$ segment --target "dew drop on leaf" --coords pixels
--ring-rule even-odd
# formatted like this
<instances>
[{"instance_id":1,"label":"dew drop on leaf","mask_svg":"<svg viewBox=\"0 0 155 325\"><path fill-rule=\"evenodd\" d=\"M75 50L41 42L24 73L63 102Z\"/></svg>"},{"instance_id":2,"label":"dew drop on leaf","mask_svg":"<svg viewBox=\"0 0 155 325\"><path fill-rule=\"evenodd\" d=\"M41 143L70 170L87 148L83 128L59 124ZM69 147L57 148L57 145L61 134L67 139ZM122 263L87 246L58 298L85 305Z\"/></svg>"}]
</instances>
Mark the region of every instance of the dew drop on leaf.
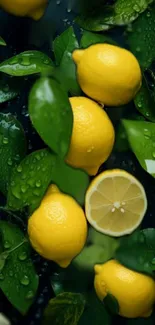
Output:
<instances>
[{"instance_id":1,"label":"dew drop on leaf","mask_svg":"<svg viewBox=\"0 0 155 325\"><path fill-rule=\"evenodd\" d=\"M12 160L13 159L9 158L7 163L8 163L9 166L12 166L13 164Z\"/></svg>"},{"instance_id":2,"label":"dew drop on leaf","mask_svg":"<svg viewBox=\"0 0 155 325\"><path fill-rule=\"evenodd\" d=\"M26 275L25 274L21 280L20 279L21 284L25 286L29 285L29 281L30 283L28 276Z\"/></svg>"},{"instance_id":3,"label":"dew drop on leaf","mask_svg":"<svg viewBox=\"0 0 155 325\"><path fill-rule=\"evenodd\" d=\"M22 166L19 165L17 168L17 170L19 173L22 172Z\"/></svg>"},{"instance_id":4,"label":"dew drop on leaf","mask_svg":"<svg viewBox=\"0 0 155 325\"><path fill-rule=\"evenodd\" d=\"M4 276L1 272L0 275L0 280L4 280Z\"/></svg>"},{"instance_id":5,"label":"dew drop on leaf","mask_svg":"<svg viewBox=\"0 0 155 325\"><path fill-rule=\"evenodd\" d=\"M10 277L13 277L13 271L10 270L9 273Z\"/></svg>"},{"instance_id":6,"label":"dew drop on leaf","mask_svg":"<svg viewBox=\"0 0 155 325\"><path fill-rule=\"evenodd\" d=\"M8 144L8 139L9 138L5 137L3 139L3 144Z\"/></svg>"},{"instance_id":7,"label":"dew drop on leaf","mask_svg":"<svg viewBox=\"0 0 155 325\"><path fill-rule=\"evenodd\" d=\"M5 241L4 243L4 247L5 249L9 249L11 246L10 242L9 241Z\"/></svg>"},{"instance_id":8,"label":"dew drop on leaf","mask_svg":"<svg viewBox=\"0 0 155 325\"><path fill-rule=\"evenodd\" d=\"M41 185L41 181L39 179L36 183L36 187L38 187L38 189Z\"/></svg>"},{"instance_id":9,"label":"dew drop on leaf","mask_svg":"<svg viewBox=\"0 0 155 325\"><path fill-rule=\"evenodd\" d=\"M27 186L26 185L22 185L21 187L21 191L22 193L26 193L27 190Z\"/></svg>"},{"instance_id":10,"label":"dew drop on leaf","mask_svg":"<svg viewBox=\"0 0 155 325\"><path fill-rule=\"evenodd\" d=\"M18 257L20 261L25 261L27 258L27 253L24 251L20 253Z\"/></svg>"},{"instance_id":11,"label":"dew drop on leaf","mask_svg":"<svg viewBox=\"0 0 155 325\"><path fill-rule=\"evenodd\" d=\"M26 296L26 299L32 299L34 296L34 294L32 290L28 291L28 292Z\"/></svg>"}]
</instances>

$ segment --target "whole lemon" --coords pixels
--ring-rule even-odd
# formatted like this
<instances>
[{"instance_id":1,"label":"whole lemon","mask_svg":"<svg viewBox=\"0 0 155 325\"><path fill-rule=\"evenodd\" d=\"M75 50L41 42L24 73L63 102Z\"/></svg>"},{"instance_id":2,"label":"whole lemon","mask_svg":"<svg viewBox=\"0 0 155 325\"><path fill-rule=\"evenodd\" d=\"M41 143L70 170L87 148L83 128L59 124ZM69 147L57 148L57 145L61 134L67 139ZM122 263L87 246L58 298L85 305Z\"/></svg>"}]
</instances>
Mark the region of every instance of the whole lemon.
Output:
<instances>
[{"instance_id":1,"label":"whole lemon","mask_svg":"<svg viewBox=\"0 0 155 325\"><path fill-rule=\"evenodd\" d=\"M154 280L150 277L146 275L136 272L127 268L120 264L115 260L110 260L104 264L95 266L95 274L96 272L94 283L95 289L99 299L103 300L109 292L111 294L117 299L119 306L119 314L124 317L130 318L145 317L149 317L152 312L153 306L155 302L155 284Z\"/></svg>"},{"instance_id":2,"label":"whole lemon","mask_svg":"<svg viewBox=\"0 0 155 325\"><path fill-rule=\"evenodd\" d=\"M30 17L36 20L40 19L43 15L47 4L48 0L0 0L0 7L2 8L9 13L19 16L25 16Z\"/></svg>"},{"instance_id":3,"label":"whole lemon","mask_svg":"<svg viewBox=\"0 0 155 325\"><path fill-rule=\"evenodd\" d=\"M28 224L28 232L30 241L34 249L42 256L47 259L54 261L62 267L67 267L71 261L84 247L87 235L87 224L86 219L84 213L82 209L73 198L60 192L56 186L51 186L47 192L39 207L32 215L29 219Z\"/></svg>"},{"instance_id":4,"label":"whole lemon","mask_svg":"<svg viewBox=\"0 0 155 325\"><path fill-rule=\"evenodd\" d=\"M85 97L71 97L70 100L73 112L73 128L70 146L69 151L67 157L67 161L71 166L84 169L87 173L91 175L95 175L98 171L100 165L106 161L110 154L112 150L114 142L115 135L113 126L108 116L104 110L95 102Z\"/></svg>"},{"instance_id":5,"label":"whole lemon","mask_svg":"<svg viewBox=\"0 0 155 325\"><path fill-rule=\"evenodd\" d=\"M137 60L133 54L127 50L119 47L107 44L97 44L91 46L86 49L82 50L75 50L72 55L74 61L77 65L77 74L79 83L83 91L90 97L108 106L118 106L126 104L132 100L135 96L141 86L142 78L141 72L139 64Z\"/></svg>"}]
</instances>

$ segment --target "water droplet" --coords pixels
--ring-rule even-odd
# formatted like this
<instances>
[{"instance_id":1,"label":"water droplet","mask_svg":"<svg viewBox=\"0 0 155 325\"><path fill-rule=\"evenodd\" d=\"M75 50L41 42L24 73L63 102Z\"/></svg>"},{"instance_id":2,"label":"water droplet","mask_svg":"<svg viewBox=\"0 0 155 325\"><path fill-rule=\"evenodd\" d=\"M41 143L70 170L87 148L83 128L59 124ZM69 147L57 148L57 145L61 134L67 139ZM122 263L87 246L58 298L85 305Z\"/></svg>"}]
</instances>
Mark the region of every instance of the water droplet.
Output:
<instances>
[{"instance_id":1,"label":"water droplet","mask_svg":"<svg viewBox=\"0 0 155 325\"><path fill-rule=\"evenodd\" d=\"M47 65L50 64L50 60L48 59L46 59L42 62Z\"/></svg>"},{"instance_id":2,"label":"water droplet","mask_svg":"<svg viewBox=\"0 0 155 325\"><path fill-rule=\"evenodd\" d=\"M20 282L21 282L21 284L25 286L29 285L30 282L29 279L27 275L24 275Z\"/></svg>"},{"instance_id":3,"label":"water droplet","mask_svg":"<svg viewBox=\"0 0 155 325\"><path fill-rule=\"evenodd\" d=\"M18 63L18 59L15 57L13 57L13 58L9 60L9 65L13 65Z\"/></svg>"},{"instance_id":4,"label":"water droplet","mask_svg":"<svg viewBox=\"0 0 155 325\"><path fill-rule=\"evenodd\" d=\"M155 158L155 152L152 153L153 158Z\"/></svg>"},{"instance_id":5,"label":"water droplet","mask_svg":"<svg viewBox=\"0 0 155 325\"><path fill-rule=\"evenodd\" d=\"M149 117L150 116L149 112L146 112L146 116Z\"/></svg>"},{"instance_id":6,"label":"water droplet","mask_svg":"<svg viewBox=\"0 0 155 325\"><path fill-rule=\"evenodd\" d=\"M35 182L37 183L36 184L35 183L36 187L39 187L37 188L41 187L41 181L39 180Z\"/></svg>"},{"instance_id":7,"label":"water droplet","mask_svg":"<svg viewBox=\"0 0 155 325\"><path fill-rule=\"evenodd\" d=\"M23 184L21 187L22 194L23 192L24 194L27 190L27 186Z\"/></svg>"},{"instance_id":8,"label":"water droplet","mask_svg":"<svg viewBox=\"0 0 155 325\"><path fill-rule=\"evenodd\" d=\"M32 290L28 291L28 292L26 296L26 299L32 299L34 296L34 294Z\"/></svg>"},{"instance_id":9,"label":"water droplet","mask_svg":"<svg viewBox=\"0 0 155 325\"><path fill-rule=\"evenodd\" d=\"M138 104L139 109L140 108L142 107L142 103L140 101Z\"/></svg>"},{"instance_id":10,"label":"water droplet","mask_svg":"<svg viewBox=\"0 0 155 325\"><path fill-rule=\"evenodd\" d=\"M60 2L62 1L58 0L56 2L57 5L60 5L62 3Z\"/></svg>"},{"instance_id":11,"label":"water droplet","mask_svg":"<svg viewBox=\"0 0 155 325\"><path fill-rule=\"evenodd\" d=\"M5 249L9 249L11 246L10 242L9 241L5 241L4 243L4 247Z\"/></svg>"},{"instance_id":12,"label":"water droplet","mask_svg":"<svg viewBox=\"0 0 155 325\"><path fill-rule=\"evenodd\" d=\"M26 56L22 58L21 64L24 66L29 66L30 64L30 60L28 56Z\"/></svg>"},{"instance_id":13,"label":"water droplet","mask_svg":"<svg viewBox=\"0 0 155 325\"><path fill-rule=\"evenodd\" d=\"M15 161L19 161L20 159L20 157L18 153L14 158Z\"/></svg>"},{"instance_id":14,"label":"water droplet","mask_svg":"<svg viewBox=\"0 0 155 325\"><path fill-rule=\"evenodd\" d=\"M0 280L4 280L4 276L1 272L0 275Z\"/></svg>"},{"instance_id":15,"label":"water droplet","mask_svg":"<svg viewBox=\"0 0 155 325\"><path fill-rule=\"evenodd\" d=\"M13 163L11 158L9 158L7 163L8 163L9 166L12 166Z\"/></svg>"},{"instance_id":16,"label":"water droplet","mask_svg":"<svg viewBox=\"0 0 155 325\"><path fill-rule=\"evenodd\" d=\"M139 46L137 47L136 48L136 52L141 52L141 48Z\"/></svg>"},{"instance_id":17,"label":"water droplet","mask_svg":"<svg viewBox=\"0 0 155 325\"><path fill-rule=\"evenodd\" d=\"M135 12L139 13L141 9L136 3L133 7L134 11L137 11Z\"/></svg>"},{"instance_id":18,"label":"water droplet","mask_svg":"<svg viewBox=\"0 0 155 325\"><path fill-rule=\"evenodd\" d=\"M37 155L35 156L38 161L40 161L41 158L39 154L35 154Z\"/></svg>"},{"instance_id":19,"label":"water droplet","mask_svg":"<svg viewBox=\"0 0 155 325\"><path fill-rule=\"evenodd\" d=\"M18 257L20 261L23 261L27 259L27 253L24 251L20 253Z\"/></svg>"},{"instance_id":20,"label":"water droplet","mask_svg":"<svg viewBox=\"0 0 155 325\"><path fill-rule=\"evenodd\" d=\"M9 272L9 276L12 277L13 277L13 271L10 270Z\"/></svg>"},{"instance_id":21,"label":"water droplet","mask_svg":"<svg viewBox=\"0 0 155 325\"><path fill-rule=\"evenodd\" d=\"M147 12L146 16L149 17L151 16L151 13L149 12Z\"/></svg>"},{"instance_id":22,"label":"water droplet","mask_svg":"<svg viewBox=\"0 0 155 325\"><path fill-rule=\"evenodd\" d=\"M146 139L149 139L151 135L151 132L147 129L145 127L144 131L144 135Z\"/></svg>"},{"instance_id":23,"label":"water droplet","mask_svg":"<svg viewBox=\"0 0 155 325\"><path fill-rule=\"evenodd\" d=\"M7 137L4 137L3 140L3 144L8 144L8 142L9 142Z\"/></svg>"},{"instance_id":24,"label":"water droplet","mask_svg":"<svg viewBox=\"0 0 155 325\"><path fill-rule=\"evenodd\" d=\"M20 164L17 168L17 172L20 172L18 173L22 172L22 166Z\"/></svg>"},{"instance_id":25,"label":"water droplet","mask_svg":"<svg viewBox=\"0 0 155 325\"><path fill-rule=\"evenodd\" d=\"M153 258L151 263L154 265L155 263L155 258Z\"/></svg>"}]
</instances>

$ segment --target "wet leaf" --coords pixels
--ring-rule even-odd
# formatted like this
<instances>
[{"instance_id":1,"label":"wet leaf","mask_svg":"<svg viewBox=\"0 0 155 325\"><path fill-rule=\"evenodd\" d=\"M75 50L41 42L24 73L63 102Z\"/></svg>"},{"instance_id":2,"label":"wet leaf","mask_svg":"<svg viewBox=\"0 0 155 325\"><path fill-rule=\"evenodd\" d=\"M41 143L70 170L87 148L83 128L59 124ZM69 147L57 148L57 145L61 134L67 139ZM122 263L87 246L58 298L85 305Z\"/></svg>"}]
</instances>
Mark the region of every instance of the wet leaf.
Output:
<instances>
[{"instance_id":1,"label":"wet leaf","mask_svg":"<svg viewBox=\"0 0 155 325\"><path fill-rule=\"evenodd\" d=\"M30 93L29 100L29 108L30 118L35 128L41 137L44 141L54 152L63 157L67 154L69 148L70 142L70 138L72 133L73 115L70 103L68 99L67 93L63 90L61 86L56 80L48 78L42 78L37 80L32 89Z\"/></svg>"},{"instance_id":2,"label":"wet leaf","mask_svg":"<svg viewBox=\"0 0 155 325\"><path fill-rule=\"evenodd\" d=\"M15 166L22 160L26 153L26 141L24 131L21 125L16 119L13 115L0 113L0 153L1 157L0 164L0 191L5 195L7 194L8 184L10 180L12 169Z\"/></svg>"},{"instance_id":3,"label":"wet leaf","mask_svg":"<svg viewBox=\"0 0 155 325\"><path fill-rule=\"evenodd\" d=\"M155 60L155 53L154 36L155 16L155 4L152 6L141 15L140 16L137 21L133 23L132 28L132 32L129 33L127 37L128 43L132 52L136 56L140 63L143 68L146 68L150 66L153 60Z\"/></svg>"},{"instance_id":4,"label":"wet leaf","mask_svg":"<svg viewBox=\"0 0 155 325\"><path fill-rule=\"evenodd\" d=\"M45 325L55 324L56 325L77 325L82 314L84 310L85 304L85 300L83 296L81 295L82 294L65 292L65 293L58 294L56 298L51 299L46 309L45 310L42 324Z\"/></svg>"},{"instance_id":5,"label":"wet leaf","mask_svg":"<svg viewBox=\"0 0 155 325\"><path fill-rule=\"evenodd\" d=\"M34 152L29 155L13 170L10 182L7 200L7 205L10 210L20 210L27 206L30 212L34 211L39 205L51 181L52 174L52 170L54 166L55 162L55 156L46 149L42 149Z\"/></svg>"},{"instance_id":6,"label":"wet leaf","mask_svg":"<svg viewBox=\"0 0 155 325\"><path fill-rule=\"evenodd\" d=\"M86 48L90 46L91 45L98 43L106 43L115 45L117 44L111 37L106 34L105 35L101 34L96 34L88 31L84 31L82 36L80 45L82 48Z\"/></svg>"},{"instance_id":7,"label":"wet leaf","mask_svg":"<svg viewBox=\"0 0 155 325\"><path fill-rule=\"evenodd\" d=\"M41 52L37 51L26 51L17 55L6 60L0 64L0 71L9 75L14 76L22 76L31 75L33 74L45 72L51 70L53 65L52 60L45 54Z\"/></svg>"},{"instance_id":8,"label":"wet leaf","mask_svg":"<svg viewBox=\"0 0 155 325\"><path fill-rule=\"evenodd\" d=\"M98 31L107 30L115 26L118 26L127 25L134 21L140 14L146 10L149 5L154 1L152 0L141 0L143 1L135 0L117 0L113 6L113 10L111 10L107 11L105 6L105 10L99 10L101 11L97 14L87 16L86 14L82 16L78 17L77 22L82 28L92 31Z\"/></svg>"},{"instance_id":9,"label":"wet leaf","mask_svg":"<svg viewBox=\"0 0 155 325\"><path fill-rule=\"evenodd\" d=\"M24 82L24 81L19 78L13 78L8 76L4 74L0 74L0 103L2 103L10 100L16 97L20 92L23 86Z\"/></svg>"},{"instance_id":10,"label":"wet leaf","mask_svg":"<svg viewBox=\"0 0 155 325\"><path fill-rule=\"evenodd\" d=\"M1 36L0 39L0 45L2 46L6 46L7 45L5 41Z\"/></svg>"},{"instance_id":11,"label":"wet leaf","mask_svg":"<svg viewBox=\"0 0 155 325\"><path fill-rule=\"evenodd\" d=\"M89 176L82 170L73 168L65 163L64 161L58 158L57 159L57 160L53 170L52 177L52 181L58 186L61 191L74 197L79 204L83 205L85 200L85 194L89 184Z\"/></svg>"},{"instance_id":12,"label":"wet leaf","mask_svg":"<svg viewBox=\"0 0 155 325\"><path fill-rule=\"evenodd\" d=\"M155 122L155 102L153 98L150 90L145 79L143 79L143 83L141 88L137 95L136 96L134 100L134 102L138 111L147 119L153 122Z\"/></svg>"},{"instance_id":13,"label":"wet leaf","mask_svg":"<svg viewBox=\"0 0 155 325\"><path fill-rule=\"evenodd\" d=\"M30 258L31 248L29 244L21 230L16 226L10 223L4 221L0 221L0 232L2 236L2 243L4 248L9 255L5 262L4 267L0 274L0 287L3 292L14 307L19 310L22 314L26 314L26 313L32 304L34 300L38 286L38 277L34 269L33 263Z\"/></svg>"},{"instance_id":14,"label":"wet leaf","mask_svg":"<svg viewBox=\"0 0 155 325\"><path fill-rule=\"evenodd\" d=\"M53 43L53 47L55 55L56 61L59 66L56 70L57 77L61 82L65 90L70 92L71 95L80 95L81 91L77 81L76 74L76 66L72 58L72 53L75 49L79 48L79 45L72 26L67 29L61 35L56 38Z\"/></svg>"},{"instance_id":15,"label":"wet leaf","mask_svg":"<svg viewBox=\"0 0 155 325\"><path fill-rule=\"evenodd\" d=\"M155 176L155 124L150 122L142 121L123 120L123 125L125 129L128 139L130 147L133 152L137 158L140 164L147 172L153 176Z\"/></svg>"}]
</instances>

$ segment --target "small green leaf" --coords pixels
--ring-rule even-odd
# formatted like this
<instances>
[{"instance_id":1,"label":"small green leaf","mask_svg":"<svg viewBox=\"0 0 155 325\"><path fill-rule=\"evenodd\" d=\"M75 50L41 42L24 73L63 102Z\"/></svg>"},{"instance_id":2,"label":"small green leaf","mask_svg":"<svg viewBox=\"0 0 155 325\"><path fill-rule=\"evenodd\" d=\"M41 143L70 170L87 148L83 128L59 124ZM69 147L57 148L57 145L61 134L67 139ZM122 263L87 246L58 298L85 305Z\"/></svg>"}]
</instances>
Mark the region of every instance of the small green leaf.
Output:
<instances>
[{"instance_id":1,"label":"small green leaf","mask_svg":"<svg viewBox=\"0 0 155 325\"><path fill-rule=\"evenodd\" d=\"M155 0L141 0L143 1L135 0L117 0L113 6L113 10L107 11L106 8L98 13L98 15L94 15L87 17L87 15L85 15L78 17L77 22L82 28L92 31L100 31L109 29L115 26L118 26L127 25L134 21L139 15L147 9L147 7Z\"/></svg>"},{"instance_id":2,"label":"small green leaf","mask_svg":"<svg viewBox=\"0 0 155 325\"><path fill-rule=\"evenodd\" d=\"M132 26L132 32L129 33L127 37L128 43L132 52L136 56L140 63L143 68L146 68L150 66L153 60L155 60L155 49L154 36L155 16L155 3L154 5L150 7L150 9L145 11Z\"/></svg>"},{"instance_id":3,"label":"small green leaf","mask_svg":"<svg viewBox=\"0 0 155 325\"><path fill-rule=\"evenodd\" d=\"M135 105L138 111L147 119L153 122L155 122L155 102L152 96L151 92L148 87L147 83L145 79L143 79L143 83L141 88L137 95L136 96L134 100Z\"/></svg>"},{"instance_id":4,"label":"small green leaf","mask_svg":"<svg viewBox=\"0 0 155 325\"><path fill-rule=\"evenodd\" d=\"M37 51L26 51L8 59L0 64L0 71L9 75L14 76L24 76L45 72L50 70L48 69L52 69L53 64L51 59L45 54L41 52Z\"/></svg>"},{"instance_id":5,"label":"small green leaf","mask_svg":"<svg viewBox=\"0 0 155 325\"><path fill-rule=\"evenodd\" d=\"M57 160L53 170L52 177L52 181L58 186L61 191L74 197L79 204L83 205L85 200L85 194L89 184L89 176L82 170L73 168L68 165L62 160L58 158L57 159Z\"/></svg>"},{"instance_id":6,"label":"small green leaf","mask_svg":"<svg viewBox=\"0 0 155 325\"><path fill-rule=\"evenodd\" d=\"M21 78L13 78L1 73L0 76L0 103L2 103L10 100L16 97L20 92L22 88L24 83L23 78L21 81Z\"/></svg>"},{"instance_id":7,"label":"small green leaf","mask_svg":"<svg viewBox=\"0 0 155 325\"><path fill-rule=\"evenodd\" d=\"M103 34L96 34L88 31L84 31L82 36L80 45L82 48L86 48L90 46L91 45L98 43L106 43L116 45L117 43L110 37L106 34L102 35Z\"/></svg>"},{"instance_id":8,"label":"small green leaf","mask_svg":"<svg viewBox=\"0 0 155 325\"><path fill-rule=\"evenodd\" d=\"M7 45L5 41L1 36L0 39L0 45L2 46L6 46Z\"/></svg>"},{"instance_id":9,"label":"small green leaf","mask_svg":"<svg viewBox=\"0 0 155 325\"><path fill-rule=\"evenodd\" d=\"M5 195L7 194L8 184L10 180L12 169L15 166L22 160L25 155L26 151L26 141L24 131L21 125L16 119L15 117L10 114L6 114L0 113L0 152L1 156L0 165L0 191Z\"/></svg>"},{"instance_id":10,"label":"small green leaf","mask_svg":"<svg viewBox=\"0 0 155 325\"><path fill-rule=\"evenodd\" d=\"M83 296L81 295L82 294L65 292L65 293L58 294L56 298L51 299L46 309L45 310L42 324L45 325L55 324L59 325L77 325L82 314L84 310L85 305L85 301Z\"/></svg>"},{"instance_id":11,"label":"small green leaf","mask_svg":"<svg viewBox=\"0 0 155 325\"><path fill-rule=\"evenodd\" d=\"M71 95L80 95L81 91L77 81L76 74L76 66L72 58L72 53L75 49L79 48L79 45L74 32L73 27L69 27L68 29L64 31L61 35L56 38L53 43L53 47L55 55L56 61L59 66L56 70L57 78L61 81L63 86L65 90L70 92Z\"/></svg>"},{"instance_id":12,"label":"small green leaf","mask_svg":"<svg viewBox=\"0 0 155 325\"><path fill-rule=\"evenodd\" d=\"M150 122L141 121L123 120L123 125L127 134L128 139L131 150L133 151L138 160L140 164L147 172L153 176L155 176L155 124Z\"/></svg>"},{"instance_id":13,"label":"small green leaf","mask_svg":"<svg viewBox=\"0 0 155 325\"><path fill-rule=\"evenodd\" d=\"M118 314L119 312L119 305L117 300L113 295L109 294L106 294L108 295L104 298L103 302L108 311L112 314Z\"/></svg>"},{"instance_id":14,"label":"small green leaf","mask_svg":"<svg viewBox=\"0 0 155 325\"><path fill-rule=\"evenodd\" d=\"M4 221L0 221L0 230L2 237L2 242L4 249L7 247L7 253L9 253L9 257L6 259L4 267L0 275L0 287L3 292L14 307L19 310L22 314L26 314L26 313L32 304L34 300L38 286L38 277L36 273L32 262L30 258L31 248L29 244L26 240L21 230L16 226L10 223Z\"/></svg>"},{"instance_id":15,"label":"small green leaf","mask_svg":"<svg viewBox=\"0 0 155 325\"><path fill-rule=\"evenodd\" d=\"M29 207L30 212L34 211L39 205L51 181L52 170L55 163L55 156L46 149L42 149L32 153L29 155L13 170L11 178L10 183L7 200L7 204L10 210L20 210L27 206Z\"/></svg>"},{"instance_id":16,"label":"small green leaf","mask_svg":"<svg viewBox=\"0 0 155 325\"><path fill-rule=\"evenodd\" d=\"M30 93L29 100L29 108L30 118L35 128L41 137L48 146L59 155L63 158L67 153L69 148L70 142L70 138L72 133L73 115L70 103L69 102L67 94L62 88L60 84L56 80L48 78L42 78L37 80L32 89Z\"/></svg>"}]
</instances>

